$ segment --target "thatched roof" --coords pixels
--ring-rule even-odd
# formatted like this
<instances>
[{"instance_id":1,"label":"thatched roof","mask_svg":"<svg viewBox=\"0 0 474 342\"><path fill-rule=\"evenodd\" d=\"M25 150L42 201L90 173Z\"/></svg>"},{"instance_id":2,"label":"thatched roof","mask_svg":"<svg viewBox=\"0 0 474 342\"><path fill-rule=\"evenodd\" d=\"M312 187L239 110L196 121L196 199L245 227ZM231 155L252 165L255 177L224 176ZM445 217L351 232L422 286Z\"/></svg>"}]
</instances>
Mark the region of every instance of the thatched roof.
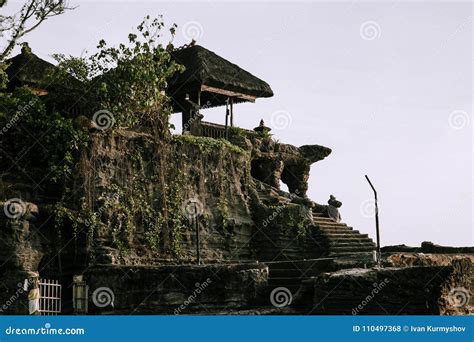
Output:
<instances>
[{"instance_id":1,"label":"thatched roof","mask_svg":"<svg viewBox=\"0 0 474 342\"><path fill-rule=\"evenodd\" d=\"M11 89L16 87L25 85L29 86L36 87L44 80L47 75L55 66L33 54L26 43L21 49L21 53L5 62L9 65L6 70L8 77L8 88Z\"/></svg>"},{"instance_id":2,"label":"thatched roof","mask_svg":"<svg viewBox=\"0 0 474 342\"><path fill-rule=\"evenodd\" d=\"M244 70L237 65L232 63L213 52L199 45L195 45L175 50L171 52L172 57L176 62L185 66L186 70L182 73L177 75L170 80L169 85L170 95L187 93L192 89L200 89L205 88L204 92L211 92L221 90L225 92L234 93L240 95L235 98L235 102L248 101L260 97L269 97L273 96L273 92L270 86L264 81ZM212 96L212 106L221 105L225 104L226 96Z\"/></svg>"}]
</instances>

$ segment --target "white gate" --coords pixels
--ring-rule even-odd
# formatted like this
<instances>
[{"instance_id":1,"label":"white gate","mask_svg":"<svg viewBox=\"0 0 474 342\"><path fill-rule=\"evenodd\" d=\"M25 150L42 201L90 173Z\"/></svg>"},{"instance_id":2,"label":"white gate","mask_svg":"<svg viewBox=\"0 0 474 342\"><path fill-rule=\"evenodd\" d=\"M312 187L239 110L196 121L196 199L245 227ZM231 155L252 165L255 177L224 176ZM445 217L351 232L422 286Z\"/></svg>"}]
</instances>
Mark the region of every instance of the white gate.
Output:
<instances>
[{"instance_id":1,"label":"white gate","mask_svg":"<svg viewBox=\"0 0 474 342\"><path fill-rule=\"evenodd\" d=\"M61 293L62 287L57 280L40 279L39 284L40 293L39 306L39 311L41 315L56 315L61 313Z\"/></svg>"}]
</instances>

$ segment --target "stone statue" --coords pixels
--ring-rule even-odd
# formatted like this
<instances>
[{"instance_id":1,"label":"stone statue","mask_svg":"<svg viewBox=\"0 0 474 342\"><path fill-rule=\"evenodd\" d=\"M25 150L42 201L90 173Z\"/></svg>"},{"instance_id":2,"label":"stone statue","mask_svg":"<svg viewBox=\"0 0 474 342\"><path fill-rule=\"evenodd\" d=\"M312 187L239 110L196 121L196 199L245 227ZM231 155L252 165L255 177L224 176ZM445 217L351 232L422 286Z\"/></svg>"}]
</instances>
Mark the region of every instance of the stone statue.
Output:
<instances>
[{"instance_id":1,"label":"stone statue","mask_svg":"<svg viewBox=\"0 0 474 342\"><path fill-rule=\"evenodd\" d=\"M336 222L340 223L341 219L341 216L339 212L339 208L342 206L342 202L338 201L333 195L330 195L330 199L328 201L328 216Z\"/></svg>"},{"instance_id":2,"label":"stone statue","mask_svg":"<svg viewBox=\"0 0 474 342\"><path fill-rule=\"evenodd\" d=\"M29 310L30 315L40 315L40 307L39 302L40 298L39 279L39 274L36 272L28 272L28 279L25 279L23 287L24 290L27 291L29 290L28 294Z\"/></svg>"}]
</instances>

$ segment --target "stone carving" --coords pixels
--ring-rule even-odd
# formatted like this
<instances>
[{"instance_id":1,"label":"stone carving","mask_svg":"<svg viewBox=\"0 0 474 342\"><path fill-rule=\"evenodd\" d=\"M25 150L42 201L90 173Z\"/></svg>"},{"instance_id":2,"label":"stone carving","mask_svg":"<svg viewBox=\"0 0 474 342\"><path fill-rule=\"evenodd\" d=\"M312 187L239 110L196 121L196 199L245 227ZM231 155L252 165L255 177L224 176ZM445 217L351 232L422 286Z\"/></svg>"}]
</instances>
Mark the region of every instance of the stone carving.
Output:
<instances>
[{"instance_id":1,"label":"stone carving","mask_svg":"<svg viewBox=\"0 0 474 342\"><path fill-rule=\"evenodd\" d=\"M339 209L342 205L342 202L338 201L333 195L330 195L330 199L328 201L328 216L334 220L335 222L339 222L341 221L341 217L338 207Z\"/></svg>"}]
</instances>

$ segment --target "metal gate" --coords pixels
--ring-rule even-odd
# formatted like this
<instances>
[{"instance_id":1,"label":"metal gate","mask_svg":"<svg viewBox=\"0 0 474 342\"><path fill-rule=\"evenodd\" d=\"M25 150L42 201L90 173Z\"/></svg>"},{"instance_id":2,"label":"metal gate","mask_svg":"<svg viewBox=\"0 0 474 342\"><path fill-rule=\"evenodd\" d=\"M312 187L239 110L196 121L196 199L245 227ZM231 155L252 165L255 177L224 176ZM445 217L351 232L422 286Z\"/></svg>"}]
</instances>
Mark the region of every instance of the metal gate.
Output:
<instances>
[{"instance_id":1,"label":"metal gate","mask_svg":"<svg viewBox=\"0 0 474 342\"><path fill-rule=\"evenodd\" d=\"M57 280L40 279L39 283L40 295L39 304L39 308L40 315L56 315L61 313L61 293L62 287Z\"/></svg>"}]
</instances>

